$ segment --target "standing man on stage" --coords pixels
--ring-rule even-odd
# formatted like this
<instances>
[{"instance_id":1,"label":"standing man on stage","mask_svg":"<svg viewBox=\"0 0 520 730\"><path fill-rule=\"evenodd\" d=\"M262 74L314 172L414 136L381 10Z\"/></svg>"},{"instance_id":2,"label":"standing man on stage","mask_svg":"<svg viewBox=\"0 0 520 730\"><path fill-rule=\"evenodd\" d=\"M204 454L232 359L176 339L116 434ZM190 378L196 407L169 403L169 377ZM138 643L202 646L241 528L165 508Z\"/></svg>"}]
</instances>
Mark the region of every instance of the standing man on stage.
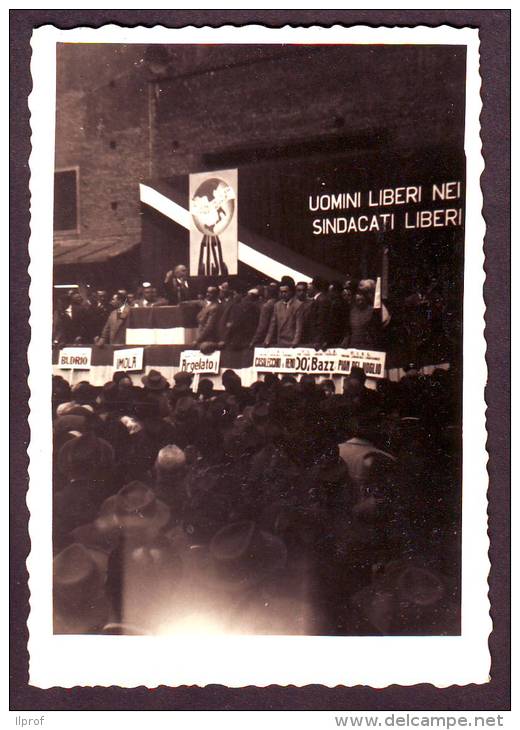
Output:
<instances>
[{"instance_id":1,"label":"standing man on stage","mask_svg":"<svg viewBox=\"0 0 520 730\"><path fill-rule=\"evenodd\" d=\"M175 266L173 270L168 271L163 284L164 294L170 305L177 305L182 302L196 299L196 296L191 287L187 277L188 271L185 265L180 264Z\"/></svg>"}]
</instances>

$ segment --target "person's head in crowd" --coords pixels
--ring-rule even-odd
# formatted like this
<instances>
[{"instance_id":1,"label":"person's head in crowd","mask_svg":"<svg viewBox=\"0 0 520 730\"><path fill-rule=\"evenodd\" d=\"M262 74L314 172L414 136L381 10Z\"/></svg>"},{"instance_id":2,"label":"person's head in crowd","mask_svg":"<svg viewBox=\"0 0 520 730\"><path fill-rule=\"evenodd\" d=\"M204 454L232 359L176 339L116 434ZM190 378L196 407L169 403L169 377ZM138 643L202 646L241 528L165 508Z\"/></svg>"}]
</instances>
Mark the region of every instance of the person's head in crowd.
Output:
<instances>
[{"instance_id":1,"label":"person's head in crowd","mask_svg":"<svg viewBox=\"0 0 520 730\"><path fill-rule=\"evenodd\" d=\"M328 289L328 283L323 277L317 276L313 278L308 287L308 292L310 297L313 298L322 293L326 293Z\"/></svg>"},{"instance_id":2,"label":"person's head in crowd","mask_svg":"<svg viewBox=\"0 0 520 730\"><path fill-rule=\"evenodd\" d=\"M249 387L249 391L253 398L255 402L266 402L269 398L269 390L268 385L265 381L257 380Z\"/></svg>"},{"instance_id":3,"label":"person's head in crowd","mask_svg":"<svg viewBox=\"0 0 520 730\"><path fill-rule=\"evenodd\" d=\"M141 380L146 391L153 394L159 393L163 393L169 389L169 383L159 371L153 369L146 375L142 376Z\"/></svg>"},{"instance_id":4,"label":"person's head in crowd","mask_svg":"<svg viewBox=\"0 0 520 730\"><path fill-rule=\"evenodd\" d=\"M78 288L73 288L68 290L67 295L68 303L76 305L82 305L84 302L83 298Z\"/></svg>"},{"instance_id":5,"label":"person's head in crowd","mask_svg":"<svg viewBox=\"0 0 520 730\"><path fill-rule=\"evenodd\" d=\"M87 381L80 381L71 388L71 395L74 402L80 405L87 405L93 407L96 401L97 395L97 389Z\"/></svg>"},{"instance_id":6,"label":"person's head in crowd","mask_svg":"<svg viewBox=\"0 0 520 730\"><path fill-rule=\"evenodd\" d=\"M117 410L120 404L120 395L117 383L110 381L103 385L97 397L96 402L98 408L98 412L103 413L109 413Z\"/></svg>"},{"instance_id":7,"label":"person's head in crowd","mask_svg":"<svg viewBox=\"0 0 520 730\"><path fill-rule=\"evenodd\" d=\"M288 286L294 291L295 287L295 283L294 278L288 275L284 275L281 279L281 285L285 285Z\"/></svg>"},{"instance_id":8,"label":"person's head in crowd","mask_svg":"<svg viewBox=\"0 0 520 730\"><path fill-rule=\"evenodd\" d=\"M160 480L176 478L180 478L185 472L187 462L185 452L176 445L171 444L165 446L159 450L154 466L157 477Z\"/></svg>"},{"instance_id":9,"label":"person's head in crowd","mask_svg":"<svg viewBox=\"0 0 520 730\"><path fill-rule=\"evenodd\" d=\"M221 301L227 301L233 297L233 292L230 286L229 281L225 281L220 284L218 288L219 292L219 297Z\"/></svg>"},{"instance_id":10,"label":"person's head in crowd","mask_svg":"<svg viewBox=\"0 0 520 730\"><path fill-rule=\"evenodd\" d=\"M347 278L343 284L342 290L342 294L343 298L347 303L347 304L351 304L354 298L356 288L355 284L351 278Z\"/></svg>"},{"instance_id":11,"label":"person's head in crowd","mask_svg":"<svg viewBox=\"0 0 520 730\"><path fill-rule=\"evenodd\" d=\"M107 570L107 556L99 550L91 550L80 544L75 543L66 547L55 556L53 563L53 585L54 633L59 634L78 634L95 633L103 627L110 615L110 605L105 592L105 582Z\"/></svg>"},{"instance_id":12,"label":"person's head in crowd","mask_svg":"<svg viewBox=\"0 0 520 730\"><path fill-rule=\"evenodd\" d=\"M274 300L278 299L279 295L279 284L275 282L270 282L266 288L266 298L269 299L274 299Z\"/></svg>"},{"instance_id":13,"label":"person's head in crowd","mask_svg":"<svg viewBox=\"0 0 520 730\"><path fill-rule=\"evenodd\" d=\"M122 288L121 288L117 290L116 294L124 301L126 300L128 295L128 291L126 289Z\"/></svg>"},{"instance_id":14,"label":"person's head in crowd","mask_svg":"<svg viewBox=\"0 0 520 730\"><path fill-rule=\"evenodd\" d=\"M143 297L147 302L152 303L156 301L157 297L157 291L155 287L149 282L144 282L142 286L143 286Z\"/></svg>"},{"instance_id":15,"label":"person's head in crowd","mask_svg":"<svg viewBox=\"0 0 520 730\"><path fill-rule=\"evenodd\" d=\"M298 381L297 381L295 377L289 374L284 374L281 379L281 383L282 387L294 387L296 386Z\"/></svg>"},{"instance_id":16,"label":"person's head in crowd","mask_svg":"<svg viewBox=\"0 0 520 730\"><path fill-rule=\"evenodd\" d=\"M307 282L297 282L295 292L296 298L300 301L305 302L308 297L308 286Z\"/></svg>"},{"instance_id":17,"label":"person's head in crowd","mask_svg":"<svg viewBox=\"0 0 520 730\"><path fill-rule=\"evenodd\" d=\"M71 391L70 386L63 377L54 375L52 378L52 399L53 409L54 413L59 404L70 402L70 395Z\"/></svg>"},{"instance_id":18,"label":"person's head in crowd","mask_svg":"<svg viewBox=\"0 0 520 730\"><path fill-rule=\"evenodd\" d=\"M75 480L83 480L96 478L101 479L107 479L111 477L115 457L113 448L109 443L95 435L93 427L97 419L92 415L88 416L84 415L85 423L84 430L80 437L71 440L64 444L57 457L58 470L70 481Z\"/></svg>"},{"instance_id":19,"label":"person's head in crowd","mask_svg":"<svg viewBox=\"0 0 520 730\"><path fill-rule=\"evenodd\" d=\"M222 375L222 384L226 392L230 394L234 394L241 389L242 383L240 376L233 370L227 368Z\"/></svg>"},{"instance_id":20,"label":"person's head in crowd","mask_svg":"<svg viewBox=\"0 0 520 730\"><path fill-rule=\"evenodd\" d=\"M182 391L186 393L187 395L191 394L191 386L193 379L193 374L187 371L182 371L182 370L175 373L174 378L174 387L176 391L180 393Z\"/></svg>"},{"instance_id":21,"label":"person's head in crowd","mask_svg":"<svg viewBox=\"0 0 520 730\"><path fill-rule=\"evenodd\" d=\"M267 372L264 376L264 382L267 388L272 389L276 389L280 385L280 381L278 377L275 373Z\"/></svg>"},{"instance_id":22,"label":"person's head in crowd","mask_svg":"<svg viewBox=\"0 0 520 730\"><path fill-rule=\"evenodd\" d=\"M184 281L187 279L188 273L187 267L183 264L179 264L175 266L174 270L174 274L175 278L179 280Z\"/></svg>"},{"instance_id":23,"label":"person's head in crowd","mask_svg":"<svg viewBox=\"0 0 520 730\"><path fill-rule=\"evenodd\" d=\"M341 282L336 280L336 281L331 282L328 288L329 295L336 298L341 298L343 291L343 286Z\"/></svg>"},{"instance_id":24,"label":"person's head in crowd","mask_svg":"<svg viewBox=\"0 0 520 730\"><path fill-rule=\"evenodd\" d=\"M366 379L366 375L363 368L355 366L351 368L349 376L345 377L343 382L344 388L344 393L355 393L362 392L365 386Z\"/></svg>"},{"instance_id":25,"label":"person's head in crowd","mask_svg":"<svg viewBox=\"0 0 520 730\"><path fill-rule=\"evenodd\" d=\"M117 292L115 293L114 293L110 300L110 307L114 310L118 309L124 305L125 301L121 293Z\"/></svg>"},{"instance_id":26,"label":"person's head in crowd","mask_svg":"<svg viewBox=\"0 0 520 730\"><path fill-rule=\"evenodd\" d=\"M218 287L214 286L208 286L206 290L206 301L211 302L209 303L217 302L219 298L219 291Z\"/></svg>"},{"instance_id":27,"label":"person's head in crowd","mask_svg":"<svg viewBox=\"0 0 520 730\"><path fill-rule=\"evenodd\" d=\"M280 295L280 299L285 302L289 302L294 296L295 288L294 290L294 285L287 281L281 283L279 290Z\"/></svg>"},{"instance_id":28,"label":"person's head in crowd","mask_svg":"<svg viewBox=\"0 0 520 730\"><path fill-rule=\"evenodd\" d=\"M174 419L177 424L184 424L184 425L197 423L199 419L199 409L194 399L191 395L186 395L179 398L175 401L173 415Z\"/></svg>"},{"instance_id":29,"label":"person's head in crowd","mask_svg":"<svg viewBox=\"0 0 520 730\"><path fill-rule=\"evenodd\" d=\"M133 385L131 378L126 372L122 371L118 371L113 374L112 381L114 383L121 389L126 388L131 388Z\"/></svg>"},{"instance_id":30,"label":"person's head in crowd","mask_svg":"<svg viewBox=\"0 0 520 730\"><path fill-rule=\"evenodd\" d=\"M419 369L416 363L410 362L403 368L405 373L405 378L410 379L416 379L419 375Z\"/></svg>"},{"instance_id":31,"label":"person's head in crowd","mask_svg":"<svg viewBox=\"0 0 520 730\"><path fill-rule=\"evenodd\" d=\"M250 289L247 292L247 299L253 302L258 302L260 297L260 293L259 288L255 287Z\"/></svg>"},{"instance_id":32,"label":"person's head in crowd","mask_svg":"<svg viewBox=\"0 0 520 730\"><path fill-rule=\"evenodd\" d=\"M214 386L213 382L208 378L202 378L199 382L197 390L197 395L199 399L203 400L207 400L213 397L214 391Z\"/></svg>"},{"instance_id":33,"label":"person's head in crowd","mask_svg":"<svg viewBox=\"0 0 520 730\"><path fill-rule=\"evenodd\" d=\"M357 308L365 309L373 304L375 291L375 281L369 279L359 281L354 300Z\"/></svg>"},{"instance_id":34,"label":"person's head in crowd","mask_svg":"<svg viewBox=\"0 0 520 730\"><path fill-rule=\"evenodd\" d=\"M321 392L327 397L335 394L335 385L333 379L327 379L320 382L318 387Z\"/></svg>"},{"instance_id":35,"label":"person's head in crowd","mask_svg":"<svg viewBox=\"0 0 520 730\"><path fill-rule=\"evenodd\" d=\"M128 292L126 299L127 304L132 307L136 302L137 299L135 293L131 292Z\"/></svg>"},{"instance_id":36,"label":"person's head in crowd","mask_svg":"<svg viewBox=\"0 0 520 730\"><path fill-rule=\"evenodd\" d=\"M95 301L98 306L102 306L105 307L108 305L109 299L108 292L105 290L100 289L96 291L95 296Z\"/></svg>"}]
</instances>

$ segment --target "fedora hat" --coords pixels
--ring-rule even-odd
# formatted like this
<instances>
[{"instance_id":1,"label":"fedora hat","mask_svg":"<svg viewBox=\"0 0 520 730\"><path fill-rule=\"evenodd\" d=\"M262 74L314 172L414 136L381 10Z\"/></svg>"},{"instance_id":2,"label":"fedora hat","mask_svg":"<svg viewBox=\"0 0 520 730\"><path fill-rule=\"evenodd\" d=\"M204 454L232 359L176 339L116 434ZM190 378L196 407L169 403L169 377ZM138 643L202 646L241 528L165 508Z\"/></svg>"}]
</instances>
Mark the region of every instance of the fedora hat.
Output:
<instances>
[{"instance_id":1,"label":"fedora hat","mask_svg":"<svg viewBox=\"0 0 520 730\"><path fill-rule=\"evenodd\" d=\"M176 386L185 385L190 385L193 379L193 374L188 372L184 370L182 370L175 373L173 377L175 382Z\"/></svg>"},{"instance_id":2,"label":"fedora hat","mask_svg":"<svg viewBox=\"0 0 520 730\"><path fill-rule=\"evenodd\" d=\"M397 635L414 634L436 634L457 633L458 608L449 595L446 579L425 563L415 560L396 560L387 564L382 573L377 576L371 585L361 590L352 597L352 603L370 624L381 633Z\"/></svg>"},{"instance_id":3,"label":"fedora hat","mask_svg":"<svg viewBox=\"0 0 520 730\"><path fill-rule=\"evenodd\" d=\"M106 441L88 432L64 444L57 455L57 464L60 471L70 479L79 479L96 474L109 473L113 466L115 457L113 447ZM78 430L77 426L72 430Z\"/></svg>"},{"instance_id":4,"label":"fedora hat","mask_svg":"<svg viewBox=\"0 0 520 730\"><path fill-rule=\"evenodd\" d=\"M116 494L105 500L100 509L99 515L95 522L97 529L102 532L123 531L130 534L141 533L155 534L167 524L170 518L170 509L165 503L157 499L153 491L140 481L133 481L126 485Z\"/></svg>"},{"instance_id":5,"label":"fedora hat","mask_svg":"<svg viewBox=\"0 0 520 730\"><path fill-rule=\"evenodd\" d=\"M73 543L67 547L54 558L53 569L54 634L81 634L100 630L109 618L109 603L105 593L105 585L108 556L100 551L90 549L78 543Z\"/></svg>"},{"instance_id":6,"label":"fedora hat","mask_svg":"<svg viewBox=\"0 0 520 730\"><path fill-rule=\"evenodd\" d=\"M247 589L273 574L285 565L287 557L287 551L283 541L270 533L259 529L254 521L241 521L227 525L217 532L211 540L209 548L210 558L209 562L210 580L225 590L234 591L239 591Z\"/></svg>"},{"instance_id":7,"label":"fedora hat","mask_svg":"<svg viewBox=\"0 0 520 730\"><path fill-rule=\"evenodd\" d=\"M142 376L141 381L146 389L160 391L165 390L169 387L169 383L160 372L152 368L147 375Z\"/></svg>"}]
</instances>

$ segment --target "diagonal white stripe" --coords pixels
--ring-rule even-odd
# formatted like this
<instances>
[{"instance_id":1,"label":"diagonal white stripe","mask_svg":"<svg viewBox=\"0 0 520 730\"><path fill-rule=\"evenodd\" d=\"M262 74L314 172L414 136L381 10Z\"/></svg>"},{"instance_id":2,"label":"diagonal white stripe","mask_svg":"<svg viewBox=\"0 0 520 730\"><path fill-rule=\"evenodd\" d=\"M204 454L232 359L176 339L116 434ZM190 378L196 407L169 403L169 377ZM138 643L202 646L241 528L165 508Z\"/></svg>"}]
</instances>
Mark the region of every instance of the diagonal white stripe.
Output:
<instances>
[{"instance_id":1,"label":"diagonal white stripe","mask_svg":"<svg viewBox=\"0 0 520 730\"><path fill-rule=\"evenodd\" d=\"M287 266L258 251L244 242L238 241L238 260L277 281L281 280L282 276L291 276L296 281L311 281L311 277ZM189 230L191 226L191 215L187 210L150 186L140 183L140 200L180 225Z\"/></svg>"}]
</instances>

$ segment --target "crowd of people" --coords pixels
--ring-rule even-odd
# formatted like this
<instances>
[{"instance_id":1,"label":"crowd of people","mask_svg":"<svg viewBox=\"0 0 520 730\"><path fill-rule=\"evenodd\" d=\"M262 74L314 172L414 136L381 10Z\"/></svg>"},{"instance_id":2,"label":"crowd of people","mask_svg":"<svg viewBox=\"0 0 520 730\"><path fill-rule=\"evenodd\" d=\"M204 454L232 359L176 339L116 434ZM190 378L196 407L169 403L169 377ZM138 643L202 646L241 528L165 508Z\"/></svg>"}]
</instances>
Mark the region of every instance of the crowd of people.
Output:
<instances>
[{"instance_id":1,"label":"crowd of people","mask_svg":"<svg viewBox=\"0 0 520 730\"><path fill-rule=\"evenodd\" d=\"M121 289L111 295L104 289L88 295L72 288L56 302L53 325L53 341L55 345L76 344L116 345L125 343L127 316L132 307L153 307L197 303L196 326L196 346L204 348L239 350L262 346L298 347L308 346L321 350L333 347L379 350L400 346L405 361L439 363L452 359L454 343L461 337L456 318L444 298L441 286L436 282L390 305L381 299L374 279L355 280L349 277L342 281L328 282L317 276L310 282L296 282L289 276L282 277L281 281L262 284L240 291L232 287L229 281L207 286L205 292L197 292L194 281L188 279L186 266L179 265L167 273L160 289L145 281L136 293Z\"/></svg>"},{"instance_id":2,"label":"crowd of people","mask_svg":"<svg viewBox=\"0 0 520 730\"><path fill-rule=\"evenodd\" d=\"M53 377L53 460L54 628L56 633L160 634L191 631L237 633L346 635L457 634L460 627L460 427L457 370L435 370L428 378L412 368L399 383L381 380L376 391L367 387L363 371L354 367L339 393L331 380L268 374L246 388L235 371L224 371L220 390L208 379L201 379L195 392L191 375L180 370L171 384L158 371L150 370L138 388L125 373L117 373L100 389L83 380L72 387L60 376ZM273 311L286 301L275 287L270 290ZM278 332L271 322L265 332Z\"/></svg>"}]
</instances>

